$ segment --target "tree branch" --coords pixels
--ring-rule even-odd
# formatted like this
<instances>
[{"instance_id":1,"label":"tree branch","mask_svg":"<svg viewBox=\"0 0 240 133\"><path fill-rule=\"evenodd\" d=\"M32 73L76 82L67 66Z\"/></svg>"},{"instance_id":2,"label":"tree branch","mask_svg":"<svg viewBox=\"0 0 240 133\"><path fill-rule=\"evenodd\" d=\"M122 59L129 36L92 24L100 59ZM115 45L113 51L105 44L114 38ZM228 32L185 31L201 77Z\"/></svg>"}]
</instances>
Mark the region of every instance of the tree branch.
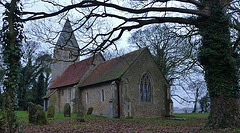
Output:
<instances>
[{"instance_id":1,"label":"tree branch","mask_svg":"<svg viewBox=\"0 0 240 133\"><path fill-rule=\"evenodd\" d=\"M178 95L171 95L171 97L175 97L174 96L179 98L184 101L190 103L195 101L190 101L185 99Z\"/></svg>"},{"instance_id":2,"label":"tree branch","mask_svg":"<svg viewBox=\"0 0 240 133\"><path fill-rule=\"evenodd\" d=\"M177 1L189 3L196 5L198 7L202 7L202 5L199 1L193 0L175 0Z\"/></svg>"},{"instance_id":3,"label":"tree branch","mask_svg":"<svg viewBox=\"0 0 240 133\"><path fill-rule=\"evenodd\" d=\"M5 4L0 0L0 4L6 8Z\"/></svg>"},{"instance_id":4,"label":"tree branch","mask_svg":"<svg viewBox=\"0 0 240 133\"><path fill-rule=\"evenodd\" d=\"M172 7L165 7L161 8L159 7L155 7L139 9L133 9L120 6L115 4L103 2L97 1L83 1L79 3L67 6L58 11L53 13L37 12L23 12L23 16L24 15L32 14L32 16L21 20L24 21L35 20L50 17L55 16L66 11L76 8L83 8L90 7L101 6L111 8L113 8L117 10L135 14L141 14L149 12L171 12L182 13L193 14L203 16L207 16L209 15L208 12L204 11L205 10L200 10L184 9ZM185 1L187 0L182 0Z\"/></svg>"}]
</instances>

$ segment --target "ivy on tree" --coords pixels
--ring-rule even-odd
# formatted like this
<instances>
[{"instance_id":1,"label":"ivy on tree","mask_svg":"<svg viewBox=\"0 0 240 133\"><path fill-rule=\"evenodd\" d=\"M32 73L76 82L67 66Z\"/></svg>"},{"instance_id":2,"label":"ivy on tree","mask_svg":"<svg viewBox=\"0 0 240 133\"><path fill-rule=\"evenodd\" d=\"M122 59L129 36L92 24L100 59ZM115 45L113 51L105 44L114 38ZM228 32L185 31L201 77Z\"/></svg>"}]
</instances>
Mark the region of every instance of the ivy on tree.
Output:
<instances>
[{"instance_id":1,"label":"ivy on tree","mask_svg":"<svg viewBox=\"0 0 240 133\"><path fill-rule=\"evenodd\" d=\"M3 26L1 32L1 40L3 57L3 61L4 65L6 68L6 77L3 84L4 84L4 91L6 94L6 102L5 106L6 112L6 131L12 133L16 131L17 124L16 119L14 113L14 108L16 104L17 106L16 92L16 88L18 88L19 82L19 75L20 65L21 67L20 61L22 53L21 50L23 34L23 24L19 21L21 21L21 6L20 8L18 4L19 4L20 0L14 0L16 1L11 1L11 3L7 3L4 5L6 10L4 11Z\"/></svg>"}]
</instances>

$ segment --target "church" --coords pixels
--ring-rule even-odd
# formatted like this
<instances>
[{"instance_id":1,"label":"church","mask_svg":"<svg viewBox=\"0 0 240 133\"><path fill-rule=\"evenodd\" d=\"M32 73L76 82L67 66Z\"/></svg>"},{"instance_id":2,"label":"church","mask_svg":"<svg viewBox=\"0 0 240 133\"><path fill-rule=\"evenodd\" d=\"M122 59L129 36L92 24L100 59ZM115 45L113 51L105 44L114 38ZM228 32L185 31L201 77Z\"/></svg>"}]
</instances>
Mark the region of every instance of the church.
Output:
<instances>
[{"instance_id":1,"label":"church","mask_svg":"<svg viewBox=\"0 0 240 133\"><path fill-rule=\"evenodd\" d=\"M152 55L147 48L140 49L110 60L105 60L102 54L98 53L86 59L78 61L79 57L76 57L79 47L73 32L70 22L67 19L54 50L54 58L55 60L52 64L52 78L50 82L50 86L47 93L44 97L44 105L45 111L52 104L55 108L55 112L63 112L65 103L68 103L71 107L71 112L74 113L81 109L86 114L89 108L93 108L92 114L106 116L111 118L128 117L153 117L155 118L168 116L172 115L172 101L170 95L170 89L168 83L153 59Z\"/></svg>"}]
</instances>

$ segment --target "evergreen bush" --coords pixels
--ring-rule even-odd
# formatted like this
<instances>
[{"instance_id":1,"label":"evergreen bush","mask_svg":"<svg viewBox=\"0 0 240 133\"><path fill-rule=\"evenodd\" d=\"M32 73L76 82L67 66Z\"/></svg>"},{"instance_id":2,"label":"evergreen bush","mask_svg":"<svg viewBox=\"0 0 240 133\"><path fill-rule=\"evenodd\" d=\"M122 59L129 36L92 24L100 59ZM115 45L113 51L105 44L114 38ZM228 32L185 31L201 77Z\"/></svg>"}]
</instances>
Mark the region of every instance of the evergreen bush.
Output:
<instances>
[{"instance_id":1,"label":"evergreen bush","mask_svg":"<svg viewBox=\"0 0 240 133\"><path fill-rule=\"evenodd\" d=\"M69 104L67 102L64 106L64 117L71 117L71 108Z\"/></svg>"},{"instance_id":2,"label":"evergreen bush","mask_svg":"<svg viewBox=\"0 0 240 133\"><path fill-rule=\"evenodd\" d=\"M36 123L36 113L37 109L36 111L36 105L30 102L29 104L28 102L28 113L29 123L37 124Z\"/></svg>"},{"instance_id":3,"label":"evergreen bush","mask_svg":"<svg viewBox=\"0 0 240 133\"><path fill-rule=\"evenodd\" d=\"M55 107L52 105L51 104L48 108L47 114L47 118L54 118L55 112Z\"/></svg>"},{"instance_id":4,"label":"evergreen bush","mask_svg":"<svg viewBox=\"0 0 240 133\"><path fill-rule=\"evenodd\" d=\"M2 110L0 108L0 131L1 133L5 131L5 127L6 113Z\"/></svg>"}]
</instances>

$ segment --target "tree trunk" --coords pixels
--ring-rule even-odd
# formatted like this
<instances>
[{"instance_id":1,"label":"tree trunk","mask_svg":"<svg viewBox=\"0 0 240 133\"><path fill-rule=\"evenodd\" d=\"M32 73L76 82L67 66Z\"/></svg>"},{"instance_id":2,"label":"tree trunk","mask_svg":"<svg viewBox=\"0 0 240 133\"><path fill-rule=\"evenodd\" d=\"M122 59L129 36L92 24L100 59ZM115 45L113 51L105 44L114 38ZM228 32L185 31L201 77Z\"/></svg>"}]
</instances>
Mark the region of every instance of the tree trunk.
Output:
<instances>
[{"instance_id":1,"label":"tree trunk","mask_svg":"<svg viewBox=\"0 0 240 133\"><path fill-rule=\"evenodd\" d=\"M225 128L233 126L238 126L240 121L239 112L239 106L236 98L228 98L230 97L223 95L219 95L221 96L218 96L211 98L210 110L210 114L208 123L208 126L215 128Z\"/></svg>"},{"instance_id":2,"label":"tree trunk","mask_svg":"<svg viewBox=\"0 0 240 133\"><path fill-rule=\"evenodd\" d=\"M6 77L7 77L4 82L4 84L6 95L6 102L5 106L6 112L6 128L5 132L13 133L16 131L17 125L17 124L14 112L14 107L16 104L16 89L18 88L19 78L19 72L21 53L21 48L20 50L21 44L21 37L22 39L21 29L22 25L20 23L16 23L16 22L19 18L19 10L17 6L18 1L16 0L12 0L10 4L6 4L7 9L6 11L8 16L4 18L3 31L2 35L3 37L3 54L4 64L6 67Z\"/></svg>"},{"instance_id":3,"label":"tree trunk","mask_svg":"<svg viewBox=\"0 0 240 133\"><path fill-rule=\"evenodd\" d=\"M14 100L13 102L14 96L14 91L15 89L13 85L10 84L14 82L14 76L15 76L13 72L11 72L11 69L11 68L15 66L14 60L13 56L9 55L9 64L6 68L10 70L10 72L7 73L8 81L6 82L10 82L6 85L6 93L7 97L6 102L6 107L7 125L7 132L11 133L15 132L15 128L12 128L15 126L16 118L15 120L14 109ZM15 9L16 2L12 2L11 5L8 21L9 23L9 31L8 35L9 43L9 50L14 49L16 37L15 38L14 29L13 18L15 10L14 7ZM7 53L10 54L12 53Z\"/></svg>"},{"instance_id":4,"label":"tree trunk","mask_svg":"<svg viewBox=\"0 0 240 133\"><path fill-rule=\"evenodd\" d=\"M202 37L202 45L200 49L199 58L200 63L203 65L205 73L205 78L210 96L211 101L210 106L210 112L209 121L207 126L214 128L220 128L236 126L240 124L239 106L237 102L239 95L239 90L237 72L236 62L231 53L232 50L230 41L229 22L229 18L230 17L226 16L224 4L218 1L214 0L208 3L211 13L210 18L200 18L202 23L199 26L199 30Z\"/></svg>"},{"instance_id":5,"label":"tree trunk","mask_svg":"<svg viewBox=\"0 0 240 133\"><path fill-rule=\"evenodd\" d=\"M193 113L195 113L197 109L197 106L199 94L199 87L197 87L196 90L195 99L194 104L194 108L192 112Z\"/></svg>"}]
</instances>

